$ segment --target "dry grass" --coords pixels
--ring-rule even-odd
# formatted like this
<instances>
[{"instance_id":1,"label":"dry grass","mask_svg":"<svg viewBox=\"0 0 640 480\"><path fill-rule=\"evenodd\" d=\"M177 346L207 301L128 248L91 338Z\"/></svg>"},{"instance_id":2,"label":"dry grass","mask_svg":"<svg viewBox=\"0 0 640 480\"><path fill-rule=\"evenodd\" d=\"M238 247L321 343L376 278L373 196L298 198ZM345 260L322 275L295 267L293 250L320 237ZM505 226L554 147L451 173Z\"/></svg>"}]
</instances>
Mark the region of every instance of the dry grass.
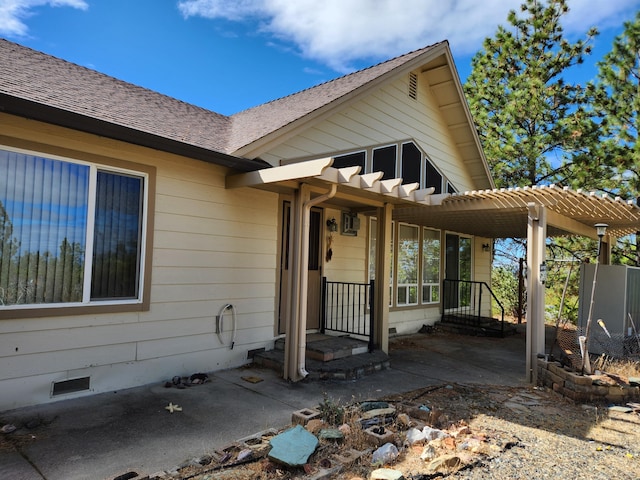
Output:
<instances>
[{"instance_id":1,"label":"dry grass","mask_svg":"<svg viewBox=\"0 0 640 480\"><path fill-rule=\"evenodd\" d=\"M627 359L617 359L602 355L593 364L595 369L614 374L628 379L630 377L640 377L640 361Z\"/></svg>"}]
</instances>

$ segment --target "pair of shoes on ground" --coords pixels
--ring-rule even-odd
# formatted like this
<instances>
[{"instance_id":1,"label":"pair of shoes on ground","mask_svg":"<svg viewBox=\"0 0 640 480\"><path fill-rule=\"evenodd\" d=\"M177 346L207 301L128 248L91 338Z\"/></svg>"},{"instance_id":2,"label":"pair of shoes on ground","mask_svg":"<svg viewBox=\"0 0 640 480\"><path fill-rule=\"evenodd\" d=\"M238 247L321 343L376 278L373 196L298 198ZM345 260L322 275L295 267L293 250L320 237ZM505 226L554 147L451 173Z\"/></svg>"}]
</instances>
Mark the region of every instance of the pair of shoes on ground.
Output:
<instances>
[{"instance_id":1,"label":"pair of shoes on ground","mask_svg":"<svg viewBox=\"0 0 640 480\"><path fill-rule=\"evenodd\" d=\"M196 373L185 379L179 376L174 376L171 381L167 381L164 386L166 388L170 388L174 387L180 389L184 389L191 386L206 383L209 379L207 374L203 373Z\"/></svg>"}]
</instances>

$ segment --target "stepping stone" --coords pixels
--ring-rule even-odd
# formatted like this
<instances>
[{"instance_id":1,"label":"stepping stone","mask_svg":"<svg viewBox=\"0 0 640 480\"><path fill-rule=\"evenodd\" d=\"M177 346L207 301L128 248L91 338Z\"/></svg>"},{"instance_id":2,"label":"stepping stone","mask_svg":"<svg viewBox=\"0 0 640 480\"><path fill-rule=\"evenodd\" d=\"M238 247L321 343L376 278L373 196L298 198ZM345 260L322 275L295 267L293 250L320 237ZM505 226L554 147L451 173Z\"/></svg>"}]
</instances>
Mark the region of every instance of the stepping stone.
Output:
<instances>
[{"instance_id":1,"label":"stepping stone","mask_svg":"<svg viewBox=\"0 0 640 480\"><path fill-rule=\"evenodd\" d=\"M276 436L269 441L272 448L268 455L270 459L276 462L293 467L305 465L310 455L313 454L319 443L318 438L299 425Z\"/></svg>"}]
</instances>

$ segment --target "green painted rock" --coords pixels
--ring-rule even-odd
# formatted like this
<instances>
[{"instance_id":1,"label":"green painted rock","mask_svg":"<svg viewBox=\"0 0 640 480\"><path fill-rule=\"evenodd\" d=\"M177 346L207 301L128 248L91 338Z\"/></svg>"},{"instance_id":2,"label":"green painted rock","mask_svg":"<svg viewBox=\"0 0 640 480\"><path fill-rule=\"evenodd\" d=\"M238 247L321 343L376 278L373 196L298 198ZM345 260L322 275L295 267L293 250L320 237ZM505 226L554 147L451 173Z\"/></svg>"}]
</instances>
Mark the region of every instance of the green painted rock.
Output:
<instances>
[{"instance_id":1,"label":"green painted rock","mask_svg":"<svg viewBox=\"0 0 640 480\"><path fill-rule=\"evenodd\" d=\"M272 460L279 463L294 467L306 464L309 457L315 450L319 442L317 438L300 425L298 425L293 428L286 431L272 438L269 443L271 447L268 457Z\"/></svg>"}]
</instances>

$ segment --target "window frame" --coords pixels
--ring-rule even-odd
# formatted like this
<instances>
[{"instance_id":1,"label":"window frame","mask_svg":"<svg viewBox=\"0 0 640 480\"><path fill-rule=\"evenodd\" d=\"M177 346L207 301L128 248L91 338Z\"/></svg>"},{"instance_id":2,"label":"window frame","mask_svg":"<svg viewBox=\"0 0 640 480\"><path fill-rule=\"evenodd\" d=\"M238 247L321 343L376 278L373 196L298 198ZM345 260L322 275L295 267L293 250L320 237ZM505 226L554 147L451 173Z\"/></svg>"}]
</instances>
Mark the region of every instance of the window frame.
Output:
<instances>
[{"instance_id":1,"label":"window frame","mask_svg":"<svg viewBox=\"0 0 640 480\"><path fill-rule=\"evenodd\" d=\"M392 178L403 177L405 156L404 153L407 145L412 145L420 154L419 164L417 167L420 173L419 180L420 188L428 188L429 173L439 176L439 185L434 185L436 194L443 193L454 193L458 191L451 182L435 164L414 139L408 139L393 143L371 146L364 149L343 152L334 156L337 161L352 156L362 156L362 163L358 162L357 165L363 167L359 174L371 173L378 171L384 171L383 179ZM395 163L393 176L391 177L383 170L374 168L375 152L391 148L395 148ZM350 166L354 166L355 162L345 162ZM340 168L340 162L336 162L335 167Z\"/></svg>"},{"instance_id":2,"label":"window frame","mask_svg":"<svg viewBox=\"0 0 640 480\"><path fill-rule=\"evenodd\" d=\"M422 305L439 305L441 301L442 267L443 256L442 245L442 232L443 231L428 227L421 227L420 232L421 237L420 252L420 259L421 263L420 268L420 290L421 296L420 300ZM426 252L425 248L425 232L428 231L436 233L438 237L438 247L439 251L438 260L438 277L437 282L425 282L425 256ZM424 296L425 287L429 287L429 291L431 292L431 297L433 297L433 292L437 291L437 300L425 299Z\"/></svg>"},{"instance_id":3,"label":"window frame","mask_svg":"<svg viewBox=\"0 0 640 480\"><path fill-rule=\"evenodd\" d=\"M90 269L85 266L85 273L83 288L83 302L11 305L0 306L0 320L7 319L65 316L88 314L148 311L150 307L151 275L153 250L156 170L154 166L135 163L91 153L72 151L63 148L47 146L28 141L0 142L0 149L26 155L36 156L58 161L89 166L89 196L87 200L88 211L87 220L94 215L92 208L95 204L97 171L141 177L143 183L140 244L138 297L134 299L110 299L90 300L90 291L91 279L85 274ZM89 224L85 233L86 238L91 240L84 249L93 256L93 234Z\"/></svg>"},{"instance_id":4,"label":"window frame","mask_svg":"<svg viewBox=\"0 0 640 480\"><path fill-rule=\"evenodd\" d=\"M390 241L391 251L389 252L390 268L389 293L389 307L395 309L408 309L440 306L442 300L440 291L443 274L444 251L442 245L443 231L432 227L426 227L410 223L391 221L392 233ZM400 232L402 225L417 229L418 237L417 272L417 302L398 303L398 290L411 285L398 286L398 267L397 262L400 256L398 252ZM424 252L425 234L426 230L437 233L440 253L438 260L438 283L424 283ZM368 260L367 274L368 282L372 280L375 273L375 245L377 241L377 219L374 215L369 220L369 234L367 240ZM438 300L434 301L425 301L423 294L425 285L429 286L431 290L436 287ZM407 289L407 300L409 297L409 290Z\"/></svg>"},{"instance_id":5,"label":"window frame","mask_svg":"<svg viewBox=\"0 0 640 480\"><path fill-rule=\"evenodd\" d=\"M406 255L401 255L402 241L401 237L403 229L412 229L415 233L415 242L416 250L414 255L415 269L415 282L406 282L400 283L400 268L396 263L396 274L394 290L395 292L395 306L400 308L403 307L411 307L419 305L420 301L420 295L422 267L420 259L421 253L421 228L417 225L401 222L398 223L397 253L395 256L395 262L399 262ZM400 302L401 291L404 291L404 302ZM411 293L412 289L415 289L414 297L415 301L411 301L412 297Z\"/></svg>"}]
</instances>

